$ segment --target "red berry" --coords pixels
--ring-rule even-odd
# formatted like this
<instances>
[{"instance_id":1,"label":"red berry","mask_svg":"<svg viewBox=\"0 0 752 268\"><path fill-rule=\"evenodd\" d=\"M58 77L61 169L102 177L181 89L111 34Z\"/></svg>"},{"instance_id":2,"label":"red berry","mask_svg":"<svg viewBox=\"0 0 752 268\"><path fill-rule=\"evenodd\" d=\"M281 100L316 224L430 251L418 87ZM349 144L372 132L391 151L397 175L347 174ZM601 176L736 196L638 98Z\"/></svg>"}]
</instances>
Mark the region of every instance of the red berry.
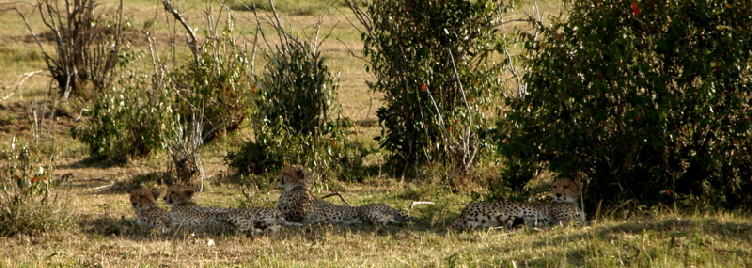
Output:
<instances>
[{"instance_id":1,"label":"red berry","mask_svg":"<svg viewBox=\"0 0 752 268\"><path fill-rule=\"evenodd\" d=\"M640 10L638 4L636 2L632 2L631 5L633 12L635 16L639 16L640 14Z\"/></svg>"}]
</instances>

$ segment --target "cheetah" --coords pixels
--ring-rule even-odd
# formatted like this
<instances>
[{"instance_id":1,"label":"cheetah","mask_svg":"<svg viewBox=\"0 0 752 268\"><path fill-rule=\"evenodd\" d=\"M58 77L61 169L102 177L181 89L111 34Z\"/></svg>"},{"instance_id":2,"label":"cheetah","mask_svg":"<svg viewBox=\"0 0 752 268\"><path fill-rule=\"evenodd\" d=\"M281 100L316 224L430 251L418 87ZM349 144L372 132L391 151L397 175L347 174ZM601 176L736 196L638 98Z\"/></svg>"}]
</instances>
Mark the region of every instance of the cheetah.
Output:
<instances>
[{"instance_id":1,"label":"cheetah","mask_svg":"<svg viewBox=\"0 0 752 268\"><path fill-rule=\"evenodd\" d=\"M237 209L227 216L228 222L232 225L234 230L241 231L253 230L257 232L262 232L265 230L271 232L277 232L283 227L302 227L302 224L298 223L285 221L285 219L281 211L275 208L263 207L258 207L260 208Z\"/></svg>"},{"instance_id":2,"label":"cheetah","mask_svg":"<svg viewBox=\"0 0 752 268\"><path fill-rule=\"evenodd\" d=\"M129 200L132 205L132 207L137 216L136 223L144 229L155 229L165 234L171 231L171 219L168 212L157 205L156 200L160 193L158 190L151 190L143 188L138 188L129 191Z\"/></svg>"},{"instance_id":3,"label":"cheetah","mask_svg":"<svg viewBox=\"0 0 752 268\"><path fill-rule=\"evenodd\" d=\"M232 210L228 208L208 207L199 206L193 199L194 191L182 185L171 185L167 190L163 198L165 204L171 206L171 210L169 214L171 218L173 229L196 231L218 231L230 229L231 225L226 221L225 215Z\"/></svg>"},{"instance_id":4,"label":"cheetah","mask_svg":"<svg viewBox=\"0 0 752 268\"><path fill-rule=\"evenodd\" d=\"M408 216L385 204L369 204L360 206L338 205L332 204L315 197L311 194L310 189L311 172L307 169L299 165L291 165L283 168L277 178L278 186L284 190L277 204L277 208L283 213L286 220L294 222L301 222L305 224L314 224L326 222L335 223L341 223L345 225L350 225L360 223L366 221L376 224L386 225L389 223L407 221L411 220Z\"/></svg>"},{"instance_id":5,"label":"cheetah","mask_svg":"<svg viewBox=\"0 0 752 268\"><path fill-rule=\"evenodd\" d=\"M575 183L568 179L558 179L552 183L552 194L555 202L547 204L537 204L518 202L507 202L473 203L465 207L461 213L460 217L455 221L453 226L458 229L467 228L505 226L510 228L523 223L531 223L534 225L562 224L568 222L573 222L580 223L584 222L585 215L580 209L576 202L579 189Z\"/></svg>"},{"instance_id":6,"label":"cheetah","mask_svg":"<svg viewBox=\"0 0 752 268\"><path fill-rule=\"evenodd\" d=\"M549 212L553 220L553 224L562 224L568 222L574 222L578 224L583 224L586 220L586 216L578 204L578 198L580 194L580 185L569 179L563 178L562 179L558 179L553 182L551 188L553 199L553 203L549 204Z\"/></svg>"},{"instance_id":7,"label":"cheetah","mask_svg":"<svg viewBox=\"0 0 752 268\"><path fill-rule=\"evenodd\" d=\"M226 213L232 211L232 208L208 207L200 206L195 202L193 197L196 191L184 185L176 184L169 187L168 188L163 199L165 204L172 207L172 211L189 212L214 213Z\"/></svg>"},{"instance_id":8,"label":"cheetah","mask_svg":"<svg viewBox=\"0 0 752 268\"><path fill-rule=\"evenodd\" d=\"M526 222L531 222L536 225L549 223L554 220L546 213L548 205L517 202L492 202L490 203L474 203L470 204L464 208L459 218L455 221L454 226L457 228L468 228L505 226L510 228Z\"/></svg>"},{"instance_id":9,"label":"cheetah","mask_svg":"<svg viewBox=\"0 0 752 268\"><path fill-rule=\"evenodd\" d=\"M264 207L258 208L240 209L213 207L204 207L199 205L193 200L194 190L182 185L172 185L168 190L164 198L165 204L172 206L171 215L175 225L186 226L193 229L200 229L204 226L213 226L238 231L247 231L252 230L256 232L262 232L266 230L273 232L279 231L282 226L302 227L300 223L291 223L284 221L284 217L280 211L274 208L268 208Z\"/></svg>"}]
</instances>

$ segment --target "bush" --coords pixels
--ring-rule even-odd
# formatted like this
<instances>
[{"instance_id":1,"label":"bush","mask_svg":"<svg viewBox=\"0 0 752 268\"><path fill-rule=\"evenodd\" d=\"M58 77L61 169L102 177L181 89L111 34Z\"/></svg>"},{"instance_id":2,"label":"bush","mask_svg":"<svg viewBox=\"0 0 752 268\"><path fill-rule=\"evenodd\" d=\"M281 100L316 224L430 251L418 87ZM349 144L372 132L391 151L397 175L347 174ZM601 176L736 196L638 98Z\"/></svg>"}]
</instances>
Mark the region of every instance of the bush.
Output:
<instances>
[{"instance_id":1,"label":"bush","mask_svg":"<svg viewBox=\"0 0 752 268\"><path fill-rule=\"evenodd\" d=\"M19 143L14 139L11 143L11 149L0 152L4 161L0 168L0 185L4 189L0 194L0 236L11 236L17 234L35 235L43 232L71 228L74 222L72 214L65 210L66 206L65 200L58 198L57 192L52 192L61 181L52 178L53 167L49 163L45 164L42 160L46 157L40 157L41 153L38 146Z\"/></svg>"},{"instance_id":2,"label":"bush","mask_svg":"<svg viewBox=\"0 0 752 268\"><path fill-rule=\"evenodd\" d=\"M248 67L249 60L244 47L236 43L233 35L234 26L230 23L217 38L209 38L212 34L206 33L208 42L204 45L198 62L190 63L182 66L172 73L169 85L177 96L176 100L181 123L185 125L191 121L195 114L203 114L205 126L202 133L206 138L206 142L210 141L229 131L237 130L242 124L252 110L254 79Z\"/></svg>"},{"instance_id":3,"label":"bush","mask_svg":"<svg viewBox=\"0 0 752 268\"><path fill-rule=\"evenodd\" d=\"M443 1L429 0L410 1L388 0L366 2L367 11L361 11L359 3L348 1L349 6L359 18L366 31L362 33L364 44L364 55L369 62L366 69L375 74L377 80L368 82L369 88L384 95L384 106L376 111L383 130L377 140L382 148L390 152L394 163L417 165L432 161L438 161L455 168L463 175L476 161L478 153L489 147L487 117L501 92L501 73L502 67L487 60L504 47L501 36L497 32L496 27L502 15L511 4L499 4L493 1L480 0L476 1L456 0Z\"/></svg>"},{"instance_id":4,"label":"bush","mask_svg":"<svg viewBox=\"0 0 752 268\"><path fill-rule=\"evenodd\" d=\"M120 51L125 45L123 33L129 23L122 16L122 0L114 16L96 15L94 9L99 6L95 0L80 0L60 2L51 0L37 0L37 6L45 25L51 31L55 52L54 56L46 50L40 39L36 42L42 50L44 59L52 76L58 83L59 89L66 99L71 92L89 101L99 91L110 87L114 80L116 68Z\"/></svg>"},{"instance_id":5,"label":"bush","mask_svg":"<svg viewBox=\"0 0 752 268\"><path fill-rule=\"evenodd\" d=\"M508 161L503 180L519 190L538 168L546 168L565 176L586 175L589 179L585 187L585 206L591 212L600 201L605 205L619 205L630 199L649 205L660 201L659 193L676 192L681 195L700 195L729 208L752 204L749 193L752 188L752 140L750 134L752 123L752 80L750 74L752 42L750 3L717 1L646 1L569 1L568 20L555 23L546 30L547 38L540 43L531 41L526 44L535 56L526 65L529 71L524 78L529 87L529 95L506 99L512 110L506 116L501 128L509 130L498 137L500 150Z\"/></svg>"},{"instance_id":6,"label":"bush","mask_svg":"<svg viewBox=\"0 0 752 268\"><path fill-rule=\"evenodd\" d=\"M205 142L209 142L226 133L239 129L253 109L253 100L256 94L253 74L249 67L246 47L237 43L235 39L234 17L230 14L226 20L216 19L225 23L221 31L215 30L216 25L210 25L205 34L207 41L199 51L194 50L194 62L184 65L170 75L170 79L167 85L176 96L174 107L177 107L177 115L167 127L163 135L163 139L172 158L171 168L177 180L188 185L195 173L200 173L202 189L204 175L203 166L198 152ZM214 16L209 11L208 16Z\"/></svg>"},{"instance_id":7,"label":"bush","mask_svg":"<svg viewBox=\"0 0 752 268\"><path fill-rule=\"evenodd\" d=\"M205 33L207 42L194 51L195 58L188 60L184 59L179 67L168 67L153 50L150 63L143 63L144 53L125 49L120 58L117 83L97 94L91 109L91 116L88 124L72 129L73 137L87 144L90 149L90 159L126 161L134 157L146 157L156 150L169 148L173 161L173 168L181 181L188 181L197 167L194 160L200 146L224 133L239 129L252 109L253 89L253 77L248 68L248 59L244 47L236 43L233 35L234 25L230 16L225 22L225 28L218 32L211 28ZM147 64L154 68L153 72L138 68Z\"/></svg>"},{"instance_id":8,"label":"bush","mask_svg":"<svg viewBox=\"0 0 752 268\"><path fill-rule=\"evenodd\" d=\"M174 117L172 108L173 102L171 95L165 87L155 87L156 76L145 74L137 68L131 67L137 66L143 55L141 53L129 52L121 56L121 66L131 66L130 68L122 68L121 77L114 86L98 93L91 108L91 116L85 125L76 127L71 130L73 138L87 144L89 148L89 158L96 160L112 160L122 162L126 161L133 157L145 157L155 150L164 148L160 134L162 123Z\"/></svg>"},{"instance_id":9,"label":"bush","mask_svg":"<svg viewBox=\"0 0 752 268\"><path fill-rule=\"evenodd\" d=\"M341 171L344 160L358 156L353 154L353 149L347 146L347 127L351 126L350 121L341 117L339 106L334 104L336 96L337 82L332 76L315 44L286 36L285 41L277 50L272 52L264 69L263 77L259 79L259 95L256 102L258 111L255 117L254 130L254 141L247 142L239 152L228 154L227 161L237 172L259 174L280 168L286 163L296 163L328 170ZM324 170L321 174L329 173Z\"/></svg>"}]
</instances>

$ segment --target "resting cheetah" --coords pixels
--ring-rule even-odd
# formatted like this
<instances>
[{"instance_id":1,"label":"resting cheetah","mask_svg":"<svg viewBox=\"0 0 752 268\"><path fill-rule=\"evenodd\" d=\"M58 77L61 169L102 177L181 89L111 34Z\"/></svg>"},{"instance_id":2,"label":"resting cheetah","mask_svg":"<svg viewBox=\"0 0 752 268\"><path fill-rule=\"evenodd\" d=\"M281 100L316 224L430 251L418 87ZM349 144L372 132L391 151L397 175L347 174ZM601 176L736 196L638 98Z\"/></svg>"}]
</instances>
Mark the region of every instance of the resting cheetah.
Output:
<instances>
[{"instance_id":1,"label":"resting cheetah","mask_svg":"<svg viewBox=\"0 0 752 268\"><path fill-rule=\"evenodd\" d=\"M552 184L551 188L553 199L553 203L549 205L549 212L553 220L554 224L558 223L559 224L569 222L574 222L582 225L586 221L584 212L580 208L577 202L580 194L580 188L578 184L569 179L557 179Z\"/></svg>"},{"instance_id":2,"label":"resting cheetah","mask_svg":"<svg viewBox=\"0 0 752 268\"><path fill-rule=\"evenodd\" d=\"M212 207L204 207L199 205L194 201L193 197L196 191L184 185L177 184L169 187L163 198L165 204L172 207L172 211L189 212L216 213L225 213L234 210L230 208Z\"/></svg>"},{"instance_id":3,"label":"resting cheetah","mask_svg":"<svg viewBox=\"0 0 752 268\"><path fill-rule=\"evenodd\" d=\"M571 221L579 223L584 222L584 214L576 203L578 190L577 184L568 179L558 179L552 183L552 193L554 197L554 202L549 204L537 204L514 202L473 203L464 208L459 218L455 221L454 226L457 228L469 228L502 226L511 227L524 222L536 224L560 224Z\"/></svg>"},{"instance_id":4,"label":"resting cheetah","mask_svg":"<svg viewBox=\"0 0 752 268\"><path fill-rule=\"evenodd\" d=\"M164 234L170 232L171 220L168 211L161 208L156 204L156 199L160 193L158 190L150 190L142 188L130 190L129 193L129 199L137 218L136 223L143 228L148 229L156 229Z\"/></svg>"},{"instance_id":5,"label":"resting cheetah","mask_svg":"<svg viewBox=\"0 0 752 268\"><path fill-rule=\"evenodd\" d=\"M293 226L300 227L300 224L286 222L281 212L274 208L268 208L238 209L214 207L204 207L197 204L192 198L195 191L184 186L180 185L174 185L169 188L167 193L164 198L165 203L172 206L171 216L173 217L174 225L180 225L195 229L206 225L211 226L217 226L238 231L246 231L250 230L259 231L267 230L272 232L276 232L283 226Z\"/></svg>"},{"instance_id":6,"label":"resting cheetah","mask_svg":"<svg viewBox=\"0 0 752 268\"><path fill-rule=\"evenodd\" d=\"M285 166L278 176L278 186L284 189L277 204L277 208L282 211L286 220L296 222L301 222L305 224L312 224L324 222L337 223L348 225L359 223L365 220L374 224L379 223L385 225L391 222L410 221L408 216L385 204L371 204L359 206L345 206L332 204L314 197L309 190L310 186L311 172L307 169L298 165Z\"/></svg>"}]
</instances>

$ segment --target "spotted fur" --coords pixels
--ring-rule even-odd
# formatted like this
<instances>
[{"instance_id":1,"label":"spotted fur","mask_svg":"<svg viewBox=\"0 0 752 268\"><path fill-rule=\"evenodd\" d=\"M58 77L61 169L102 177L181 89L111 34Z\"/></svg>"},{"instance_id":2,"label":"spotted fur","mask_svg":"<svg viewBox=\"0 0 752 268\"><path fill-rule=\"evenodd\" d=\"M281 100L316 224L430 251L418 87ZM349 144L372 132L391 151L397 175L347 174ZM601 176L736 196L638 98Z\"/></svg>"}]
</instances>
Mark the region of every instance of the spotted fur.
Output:
<instances>
[{"instance_id":1,"label":"spotted fur","mask_svg":"<svg viewBox=\"0 0 752 268\"><path fill-rule=\"evenodd\" d=\"M370 204L359 206L346 206L333 204L314 197L310 190L311 172L307 169L298 165L291 165L283 168L277 178L278 186L284 190L277 204L277 208L283 213L286 220L294 222L301 222L305 224L313 224L326 222L333 223L341 223L347 225L359 223L366 221L376 224L378 223L384 225L394 222L407 221L411 220L408 216L385 204Z\"/></svg>"},{"instance_id":2,"label":"spotted fur","mask_svg":"<svg viewBox=\"0 0 752 268\"><path fill-rule=\"evenodd\" d=\"M560 179L552 182L552 194L555 202L547 204L536 204L520 202L505 202L473 203L465 207L461 213L459 218L455 221L453 226L460 229L469 228L476 228L480 227L484 228L502 226L510 228L522 223L526 223L534 225L561 224L568 222L573 222L580 223L584 222L585 215L580 209L576 202L579 188L575 183L568 179Z\"/></svg>"},{"instance_id":3,"label":"spotted fur","mask_svg":"<svg viewBox=\"0 0 752 268\"><path fill-rule=\"evenodd\" d=\"M574 222L578 224L582 224L585 223L585 213L580 208L578 202L578 198L580 195L580 185L569 179L557 179L552 184L551 188L553 199L553 203L549 205L549 210L548 212L552 219L554 224L561 224L569 222Z\"/></svg>"},{"instance_id":4,"label":"spotted fur","mask_svg":"<svg viewBox=\"0 0 752 268\"><path fill-rule=\"evenodd\" d=\"M136 223L141 227L145 229L155 229L164 234L170 232L171 228L171 219L168 212L157 205L156 200L161 193L157 190L151 190L143 188L140 188L129 191L129 200L137 217Z\"/></svg>"},{"instance_id":5,"label":"spotted fur","mask_svg":"<svg viewBox=\"0 0 752 268\"><path fill-rule=\"evenodd\" d=\"M255 208L239 209L215 207L204 207L197 204L193 199L195 191L187 187L180 185L172 185L168 190L164 198L165 203L172 206L172 211L171 215L173 219L174 225L179 225L193 229L202 229L208 227L229 229L239 231L247 231L251 230L259 232L266 230L273 232L277 231L283 226L303 226L299 224L286 222L281 212L274 208Z\"/></svg>"}]
</instances>

